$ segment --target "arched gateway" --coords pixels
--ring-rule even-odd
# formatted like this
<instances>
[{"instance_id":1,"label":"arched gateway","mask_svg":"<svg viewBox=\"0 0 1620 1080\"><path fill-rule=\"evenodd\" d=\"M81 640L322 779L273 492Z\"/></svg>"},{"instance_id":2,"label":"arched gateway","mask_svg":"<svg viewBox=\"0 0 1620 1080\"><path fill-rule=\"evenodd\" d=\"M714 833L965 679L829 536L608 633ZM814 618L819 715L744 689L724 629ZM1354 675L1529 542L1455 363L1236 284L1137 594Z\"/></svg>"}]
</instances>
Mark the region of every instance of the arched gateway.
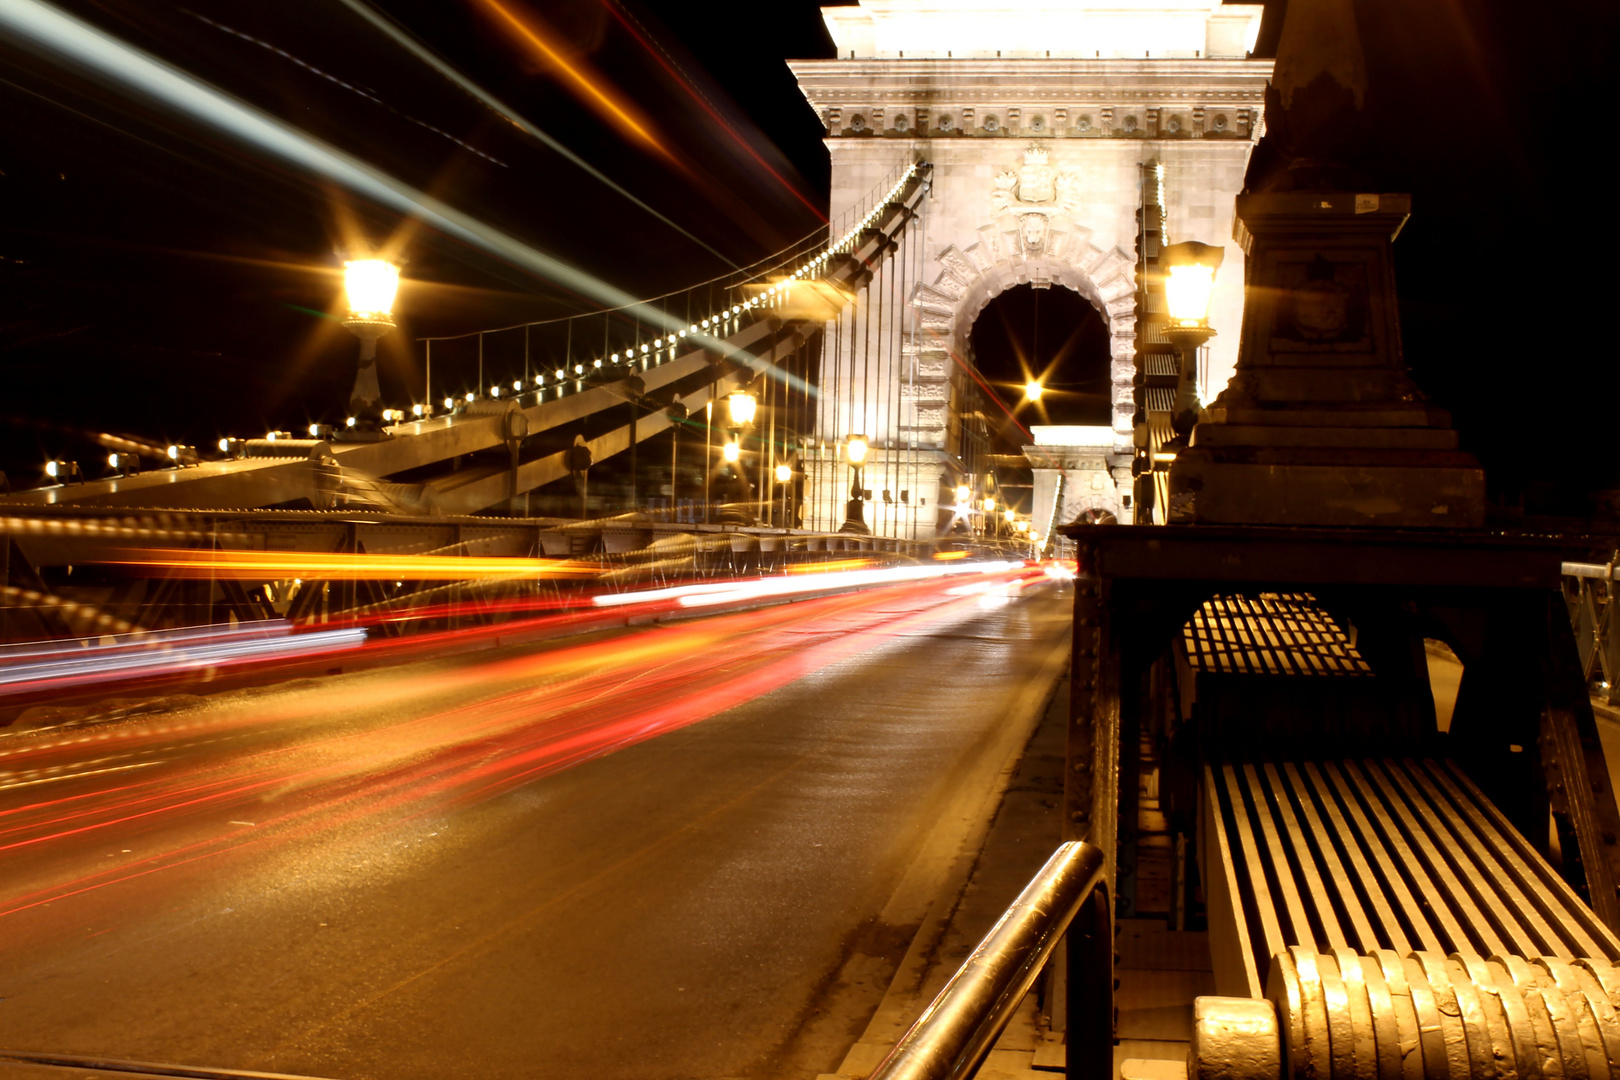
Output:
<instances>
[{"instance_id":1,"label":"arched gateway","mask_svg":"<svg viewBox=\"0 0 1620 1080\"><path fill-rule=\"evenodd\" d=\"M823 355L823 388L837 384L841 401L824 392L816 430L822 446L805 457L807 521L836 528L849 482L837 447L853 433L867 436L871 446L862 485L877 494L867 523L880 535L923 537L950 523L956 485L978 489L986 465L971 453L973 396L968 336L975 318L996 295L1018 284L1071 288L1099 309L1111 340L1112 446L1098 446L1094 428L1082 453L1044 452L1042 462L1083 459L1100 467L1091 476L1064 479L1073 495L1080 480L1092 505L1127 521L1136 348L1138 239L1144 175L1164 187L1150 201L1166 205L1169 237L1225 243L1260 116L1271 61L1246 59L1258 31L1262 7L1207 0L1084 0L1060 6L1014 0L972 0L945 9L930 0L863 0L857 5L822 9L838 50L838 59L789 62L802 90L828 130L834 219L914 161L932 164L931 191L916 222L918 281L903 306L871 307L878 333L842 334L839 350ZM1207 393L1218 393L1232 370L1243 303L1243 254L1229 246L1211 309L1211 323L1224 332L1211 343ZM1039 529L1069 507L1033 508Z\"/></svg>"}]
</instances>

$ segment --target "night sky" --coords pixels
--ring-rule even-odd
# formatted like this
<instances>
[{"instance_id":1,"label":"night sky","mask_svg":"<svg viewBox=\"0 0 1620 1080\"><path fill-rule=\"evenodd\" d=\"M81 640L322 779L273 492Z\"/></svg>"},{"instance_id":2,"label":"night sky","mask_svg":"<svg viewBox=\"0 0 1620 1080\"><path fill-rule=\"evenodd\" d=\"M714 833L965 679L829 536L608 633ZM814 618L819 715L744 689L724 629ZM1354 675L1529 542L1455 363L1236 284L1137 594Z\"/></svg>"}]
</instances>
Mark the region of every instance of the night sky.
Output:
<instances>
[{"instance_id":1,"label":"night sky","mask_svg":"<svg viewBox=\"0 0 1620 1080\"><path fill-rule=\"evenodd\" d=\"M14 486L33 486L47 457L102 458L77 432L104 431L199 444L342 415L356 344L332 317L340 301L339 254L360 240L400 242L406 263L398 332L382 342L384 397L403 405L420 382L421 348L414 338L591 310L588 300L299 173L248 148L0 42L0 415L6 419L0 462ZM486 89L692 235L697 243L619 197L452 85L337 1L72 0L61 8L630 293L646 296L682 287L780 248L814 230L826 209L827 167L820 128L782 60L832 55L816 4L501 0L539 23L611 109L520 40L485 0L379 0L373 5ZM1607 320L1619 275L1606 246L1606 111L1616 83L1617 5L1586 0L1549 5L1461 0L1361 0L1358 13L1370 67L1370 168L1384 190L1411 190L1416 210L1396 248L1407 354L1422 387L1454 414L1466 446L1484 457L1496 496L1544 512L1584 513L1591 490L1619 483L1611 335L1584 336ZM1016 349L975 345L991 379L1017 382ZM1282 4L1270 3L1260 51L1275 41ZM452 376L453 354L435 354L435 383Z\"/></svg>"}]
</instances>

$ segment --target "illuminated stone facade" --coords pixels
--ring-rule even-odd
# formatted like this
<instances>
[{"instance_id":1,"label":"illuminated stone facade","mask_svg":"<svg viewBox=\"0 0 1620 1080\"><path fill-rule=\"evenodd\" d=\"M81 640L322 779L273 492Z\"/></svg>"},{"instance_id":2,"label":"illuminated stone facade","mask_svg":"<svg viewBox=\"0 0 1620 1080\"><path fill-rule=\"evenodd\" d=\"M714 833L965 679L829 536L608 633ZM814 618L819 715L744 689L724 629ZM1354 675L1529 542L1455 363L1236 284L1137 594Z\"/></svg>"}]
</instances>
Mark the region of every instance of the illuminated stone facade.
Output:
<instances>
[{"instance_id":1,"label":"illuminated stone facade","mask_svg":"<svg viewBox=\"0 0 1620 1080\"><path fill-rule=\"evenodd\" d=\"M931 0L865 0L858 6L822 9L840 58L789 63L825 128L832 165L832 218L837 221L913 160L933 165L932 188L912 239L922 244L919 274L905 277L915 313L891 308L897 341L873 357L859 340L842 348L840 384L854 379L843 411L824 410L818 435L834 443L856 430L871 437L879 459L903 462L909 477L869 468L865 487L908 491L914 517L892 515L900 535L927 535L943 495L973 468L964 457L961 364L971 363L969 336L974 319L996 295L1019 284L1072 288L1104 313L1112 343L1114 461L1122 491L1128 491L1136 225L1143 162L1164 164L1170 238L1222 243L1232 234L1232 208L1261 119L1262 95L1272 62L1245 58L1258 30L1261 7L1200 0L1086 0L1064 5L988 0L943 8ZM1243 297L1242 253L1229 246L1211 310L1213 324L1232 333L1217 337L1211 348L1210 393L1223 387L1233 365Z\"/></svg>"}]
</instances>

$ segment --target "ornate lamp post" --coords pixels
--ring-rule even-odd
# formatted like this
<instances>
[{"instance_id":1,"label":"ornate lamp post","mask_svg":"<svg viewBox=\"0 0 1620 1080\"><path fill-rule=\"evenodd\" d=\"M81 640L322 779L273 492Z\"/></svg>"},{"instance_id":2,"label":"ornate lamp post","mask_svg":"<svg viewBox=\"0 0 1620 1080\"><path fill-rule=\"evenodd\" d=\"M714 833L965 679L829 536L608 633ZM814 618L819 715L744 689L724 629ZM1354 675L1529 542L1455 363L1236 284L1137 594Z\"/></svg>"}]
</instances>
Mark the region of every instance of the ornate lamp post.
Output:
<instances>
[{"instance_id":1,"label":"ornate lamp post","mask_svg":"<svg viewBox=\"0 0 1620 1080\"><path fill-rule=\"evenodd\" d=\"M750 487L747 471L741 464L742 438L744 429L752 424L757 413L758 402L754 394L739 390L731 393L727 398L728 411L731 421L731 439L724 448L724 457L727 462L738 466L736 470L743 483L745 495Z\"/></svg>"},{"instance_id":2,"label":"ornate lamp post","mask_svg":"<svg viewBox=\"0 0 1620 1080\"><path fill-rule=\"evenodd\" d=\"M365 423L369 431L376 425L375 407L380 398L380 386L376 370L376 342L395 328L392 311L398 288L400 271L398 266L383 259L360 259L345 262L345 285L348 313L343 325L361 341L358 370L349 403L350 415Z\"/></svg>"},{"instance_id":3,"label":"ornate lamp post","mask_svg":"<svg viewBox=\"0 0 1620 1080\"><path fill-rule=\"evenodd\" d=\"M783 528L789 528L793 525L789 515L788 499L789 487L793 478L793 471L792 466L784 462L778 464L775 469L774 474L781 496L781 524Z\"/></svg>"},{"instance_id":4,"label":"ornate lamp post","mask_svg":"<svg viewBox=\"0 0 1620 1080\"><path fill-rule=\"evenodd\" d=\"M1215 273L1224 258L1224 248L1193 241L1185 241L1167 246L1161 254L1161 263L1165 269L1165 289L1169 320L1164 335L1180 352L1180 375L1172 420L1174 430L1183 438L1189 434L1198 418L1196 353L1216 332L1207 325Z\"/></svg>"},{"instance_id":5,"label":"ornate lamp post","mask_svg":"<svg viewBox=\"0 0 1620 1080\"><path fill-rule=\"evenodd\" d=\"M848 441L847 448L852 474L850 497L846 506L846 518L839 531L845 532L871 533L864 515L864 490L862 482L862 466L868 454L869 445L865 435L851 435Z\"/></svg>"}]
</instances>

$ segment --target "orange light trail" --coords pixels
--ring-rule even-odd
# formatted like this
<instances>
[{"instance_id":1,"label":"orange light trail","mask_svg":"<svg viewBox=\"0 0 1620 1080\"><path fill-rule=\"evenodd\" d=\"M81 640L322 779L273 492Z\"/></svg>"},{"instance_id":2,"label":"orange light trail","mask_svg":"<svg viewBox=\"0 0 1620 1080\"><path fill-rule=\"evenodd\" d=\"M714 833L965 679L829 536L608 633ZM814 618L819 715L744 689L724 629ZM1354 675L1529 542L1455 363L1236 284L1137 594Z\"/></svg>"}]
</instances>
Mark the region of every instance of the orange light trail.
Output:
<instances>
[{"instance_id":1,"label":"orange light trail","mask_svg":"<svg viewBox=\"0 0 1620 1080\"><path fill-rule=\"evenodd\" d=\"M531 24L496 0L479 0L483 5L498 17L551 65L563 74L570 83L609 118L672 162L677 160L651 132L635 119L628 106L622 105L567 58L561 49L551 43Z\"/></svg>"},{"instance_id":2,"label":"orange light trail","mask_svg":"<svg viewBox=\"0 0 1620 1080\"><path fill-rule=\"evenodd\" d=\"M677 68L670 63L660 47L648 39L637 24L633 23L613 0L603 0L605 6L620 23L711 118L728 135L775 180L824 223L828 220L827 215L795 186L770 165L742 135L738 133Z\"/></svg>"},{"instance_id":3,"label":"orange light trail","mask_svg":"<svg viewBox=\"0 0 1620 1080\"><path fill-rule=\"evenodd\" d=\"M856 558L851 559L833 560L815 563L791 565L785 568L785 573L802 575L863 569L876 565L875 560Z\"/></svg>"},{"instance_id":4,"label":"orange light trail","mask_svg":"<svg viewBox=\"0 0 1620 1080\"><path fill-rule=\"evenodd\" d=\"M201 553L156 549L126 551L106 564L160 570L184 578L223 578L252 581L299 579L324 580L463 580L501 578L584 578L599 575L601 567L571 560L539 558L256 551L220 551Z\"/></svg>"}]
</instances>

